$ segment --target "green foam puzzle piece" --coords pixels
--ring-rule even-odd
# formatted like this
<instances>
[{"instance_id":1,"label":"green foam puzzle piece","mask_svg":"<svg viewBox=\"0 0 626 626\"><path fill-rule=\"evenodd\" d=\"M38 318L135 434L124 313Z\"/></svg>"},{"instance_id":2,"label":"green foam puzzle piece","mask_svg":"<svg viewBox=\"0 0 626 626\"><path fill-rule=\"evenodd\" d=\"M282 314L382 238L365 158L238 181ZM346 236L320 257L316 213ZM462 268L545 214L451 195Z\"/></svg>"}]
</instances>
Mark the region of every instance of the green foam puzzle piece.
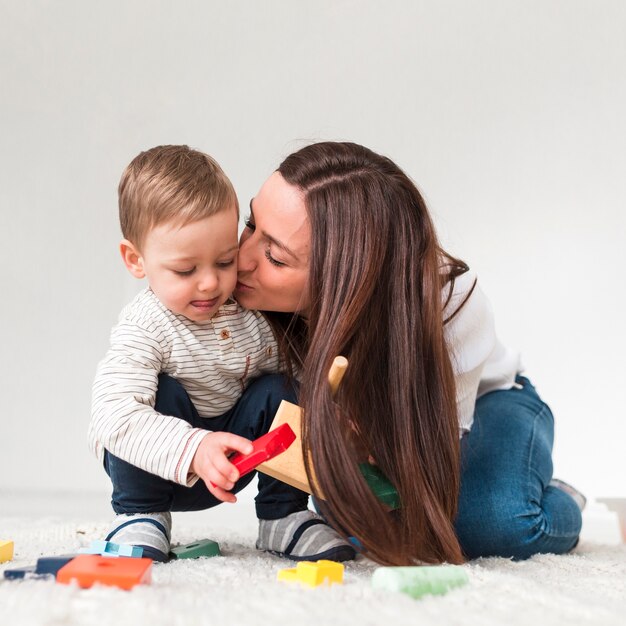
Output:
<instances>
[{"instance_id":1,"label":"green foam puzzle piece","mask_svg":"<svg viewBox=\"0 0 626 626\"><path fill-rule=\"evenodd\" d=\"M393 485L381 471L378 467L369 463L362 463L358 465L361 472L372 491L381 502L389 507L393 510L400 508L400 500L398 492Z\"/></svg>"},{"instance_id":2,"label":"green foam puzzle piece","mask_svg":"<svg viewBox=\"0 0 626 626\"><path fill-rule=\"evenodd\" d=\"M417 599L425 595L441 595L454 588L462 586L468 583L468 575L463 567L451 565L439 565L441 566L383 567L376 569L371 580L373 588L389 591L401 592Z\"/></svg>"},{"instance_id":3,"label":"green foam puzzle piece","mask_svg":"<svg viewBox=\"0 0 626 626\"><path fill-rule=\"evenodd\" d=\"M210 557L221 556L221 552L218 543L209 539L204 539L185 545L172 548L171 553L171 557L175 559L184 559L204 557Z\"/></svg>"}]
</instances>

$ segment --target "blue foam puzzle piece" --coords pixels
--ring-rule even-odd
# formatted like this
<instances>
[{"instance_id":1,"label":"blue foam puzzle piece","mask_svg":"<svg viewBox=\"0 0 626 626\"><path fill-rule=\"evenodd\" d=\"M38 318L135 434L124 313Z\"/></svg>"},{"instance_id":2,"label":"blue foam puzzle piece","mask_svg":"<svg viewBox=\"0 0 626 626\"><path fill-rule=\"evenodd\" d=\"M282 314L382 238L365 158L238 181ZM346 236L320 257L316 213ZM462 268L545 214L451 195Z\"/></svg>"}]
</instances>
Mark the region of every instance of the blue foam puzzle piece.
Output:
<instances>
[{"instance_id":1,"label":"blue foam puzzle piece","mask_svg":"<svg viewBox=\"0 0 626 626\"><path fill-rule=\"evenodd\" d=\"M35 566L27 566L25 567L9 569L4 571L4 578L11 580L23 579L29 574L35 574Z\"/></svg>"},{"instance_id":2,"label":"blue foam puzzle piece","mask_svg":"<svg viewBox=\"0 0 626 626\"><path fill-rule=\"evenodd\" d=\"M87 548L81 548L78 553L85 554L96 554L107 557L117 557L121 556L135 558L141 558L143 555L143 548L139 546L134 546L123 544L118 544L111 542L100 540L93 540Z\"/></svg>"},{"instance_id":3,"label":"blue foam puzzle piece","mask_svg":"<svg viewBox=\"0 0 626 626\"><path fill-rule=\"evenodd\" d=\"M60 569L78 555L72 554L70 555L64 555L41 557L37 560L36 569L36 574L51 574L55 576Z\"/></svg>"}]
</instances>

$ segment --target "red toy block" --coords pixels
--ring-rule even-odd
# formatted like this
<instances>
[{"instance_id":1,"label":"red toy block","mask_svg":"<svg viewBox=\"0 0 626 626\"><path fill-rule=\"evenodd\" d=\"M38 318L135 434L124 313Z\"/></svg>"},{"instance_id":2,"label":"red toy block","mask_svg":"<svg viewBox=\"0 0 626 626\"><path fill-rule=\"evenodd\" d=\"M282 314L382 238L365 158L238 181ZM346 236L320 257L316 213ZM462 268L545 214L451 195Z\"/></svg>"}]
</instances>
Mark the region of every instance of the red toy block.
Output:
<instances>
[{"instance_id":1,"label":"red toy block","mask_svg":"<svg viewBox=\"0 0 626 626\"><path fill-rule=\"evenodd\" d=\"M241 477L252 471L259 465L273 458L286 451L296 438L295 433L288 424L284 424L267 433L261 437L253 441L253 452L247 455L236 453L228 459L238 470Z\"/></svg>"},{"instance_id":2,"label":"red toy block","mask_svg":"<svg viewBox=\"0 0 626 626\"><path fill-rule=\"evenodd\" d=\"M97 583L111 586L115 586L128 590L138 584L150 584L151 578L152 559L146 558L119 557L114 559L95 555L86 555L79 555L58 571L56 579L59 583L68 584L75 580L81 588L88 588Z\"/></svg>"},{"instance_id":3,"label":"red toy block","mask_svg":"<svg viewBox=\"0 0 626 626\"><path fill-rule=\"evenodd\" d=\"M253 452L248 455L244 455L237 453L228 460L239 470L241 477L253 470L260 464L286 451L296 438L295 434L288 424L284 424L252 442L253 444Z\"/></svg>"}]
</instances>

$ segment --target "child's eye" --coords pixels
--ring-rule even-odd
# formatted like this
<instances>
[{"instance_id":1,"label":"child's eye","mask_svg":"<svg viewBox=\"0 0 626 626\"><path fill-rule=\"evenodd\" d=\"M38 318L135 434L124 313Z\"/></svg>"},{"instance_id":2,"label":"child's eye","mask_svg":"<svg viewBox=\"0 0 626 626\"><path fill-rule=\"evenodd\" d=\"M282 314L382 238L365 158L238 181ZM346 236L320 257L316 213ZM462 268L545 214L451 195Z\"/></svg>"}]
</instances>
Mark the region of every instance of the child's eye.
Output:
<instances>
[{"instance_id":1,"label":"child's eye","mask_svg":"<svg viewBox=\"0 0 626 626\"><path fill-rule=\"evenodd\" d=\"M265 255L268 261L272 264L276 266L280 267L285 265L285 263L279 261L272 256L269 248L268 247L265 251Z\"/></svg>"},{"instance_id":2,"label":"child's eye","mask_svg":"<svg viewBox=\"0 0 626 626\"><path fill-rule=\"evenodd\" d=\"M196 268L195 267L188 270L180 271L182 270L172 270L176 275L183 276L189 276L193 274L194 273Z\"/></svg>"},{"instance_id":3,"label":"child's eye","mask_svg":"<svg viewBox=\"0 0 626 626\"><path fill-rule=\"evenodd\" d=\"M234 259L229 259L231 260L218 262L216 263L217 267L222 268L226 268L232 266L234 262Z\"/></svg>"},{"instance_id":4,"label":"child's eye","mask_svg":"<svg viewBox=\"0 0 626 626\"><path fill-rule=\"evenodd\" d=\"M252 218L250 215L246 217L244 221L245 227L250 229L250 230L254 231L256 227L253 221L252 222Z\"/></svg>"}]
</instances>

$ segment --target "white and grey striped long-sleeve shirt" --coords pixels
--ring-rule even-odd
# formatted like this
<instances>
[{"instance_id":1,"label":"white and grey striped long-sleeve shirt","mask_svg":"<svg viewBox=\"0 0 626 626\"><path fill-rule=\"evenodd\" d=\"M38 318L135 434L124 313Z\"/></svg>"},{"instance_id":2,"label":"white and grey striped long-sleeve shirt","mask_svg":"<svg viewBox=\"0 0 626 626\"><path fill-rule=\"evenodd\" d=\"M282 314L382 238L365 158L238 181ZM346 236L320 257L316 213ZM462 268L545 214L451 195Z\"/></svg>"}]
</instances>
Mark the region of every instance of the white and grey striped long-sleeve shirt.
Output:
<instances>
[{"instance_id":1,"label":"white and grey striped long-sleeve shirt","mask_svg":"<svg viewBox=\"0 0 626 626\"><path fill-rule=\"evenodd\" d=\"M247 380L264 373L277 372L279 363L277 346L269 325L259 312L244 310L235 302L223 305L212 320L202 323L196 323L167 309L149 288L141 292L121 313L118 323L111 332L110 348L98 367L93 387L91 423L89 429L89 445L102 462L105 448L116 456L144 470L180 484L192 486L199 478L190 473L190 465L199 444L208 431L193 427L182 419L157 413L154 409L159 373L167 373L183 385L201 416L207 418L222 415L234 405L241 395Z\"/></svg>"}]
</instances>

